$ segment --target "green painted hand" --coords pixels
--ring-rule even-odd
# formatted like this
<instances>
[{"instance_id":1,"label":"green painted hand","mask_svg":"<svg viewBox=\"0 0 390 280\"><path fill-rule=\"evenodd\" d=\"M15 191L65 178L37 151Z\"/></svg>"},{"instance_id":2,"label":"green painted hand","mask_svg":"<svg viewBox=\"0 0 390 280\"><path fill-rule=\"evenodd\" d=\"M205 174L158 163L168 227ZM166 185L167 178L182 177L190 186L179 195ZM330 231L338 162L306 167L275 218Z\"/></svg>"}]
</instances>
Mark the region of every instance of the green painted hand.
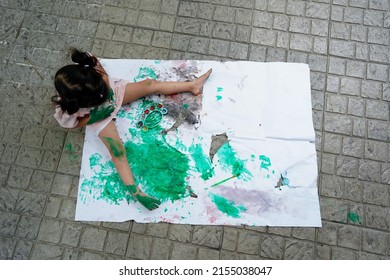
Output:
<instances>
[{"instance_id":1,"label":"green painted hand","mask_svg":"<svg viewBox=\"0 0 390 280\"><path fill-rule=\"evenodd\" d=\"M137 200L140 203L146 208L149 210L153 210L158 208L161 203L161 201L155 198L148 196L140 191L135 185L129 185L127 186L129 191Z\"/></svg>"},{"instance_id":2,"label":"green painted hand","mask_svg":"<svg viewBox=\"0 0 390 280\"><path fill-rule=\"evenodd\" d=\"M149 210L153 210L158 208L161 203L159 200L152 197L140 195L141 194L136 194L135 197L143 206Z\"/></svg>"},{"instance_id":3,"label":"green painted hand","mask_svg":"<svg viewBox=\"0 0 390 280\"><path fill-rule=\"evenodd\" d=\"M92 124L98 121L100 121L110 116L111 114L115 109L114 107L110 106L103 108L100 109L100 106L97 106L92 109L90 113L90 118L87 123L88 124Z\"/></svg>"}]
</instances>

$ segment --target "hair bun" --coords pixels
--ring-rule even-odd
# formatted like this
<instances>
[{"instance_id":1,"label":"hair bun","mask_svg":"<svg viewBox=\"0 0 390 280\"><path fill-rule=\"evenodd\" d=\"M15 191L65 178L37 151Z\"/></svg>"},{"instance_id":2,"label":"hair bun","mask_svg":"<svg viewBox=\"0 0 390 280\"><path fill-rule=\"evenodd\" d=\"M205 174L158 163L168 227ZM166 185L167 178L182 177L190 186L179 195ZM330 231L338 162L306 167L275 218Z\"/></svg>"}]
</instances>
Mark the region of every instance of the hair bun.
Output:
<instances>
[{"instance_id":1,"label":"hair bun","mask_svg":"<svg viewBox=\"0 0 390 280\"><path fill-rule=\"evenodd\" d=\"M95 67L97 63L96 58L86 52L82 52L77 49L73 48L72 50L71 48L71 58L73 62L77 63L82 66L91 67Z\"/></svg>"},{"instance_id":2,"label":"hair bun","mask_svg":"<svg viewBox=\"0 0 390 280\"><path fill-rule=\"evenodd\" d=\"M68 114L73 114L77 112L80 108L77 99L68 99L70 100L65 100L62 102L62 106L61 106L63 110L67 111Z\"/></svg>"}]
</instances>

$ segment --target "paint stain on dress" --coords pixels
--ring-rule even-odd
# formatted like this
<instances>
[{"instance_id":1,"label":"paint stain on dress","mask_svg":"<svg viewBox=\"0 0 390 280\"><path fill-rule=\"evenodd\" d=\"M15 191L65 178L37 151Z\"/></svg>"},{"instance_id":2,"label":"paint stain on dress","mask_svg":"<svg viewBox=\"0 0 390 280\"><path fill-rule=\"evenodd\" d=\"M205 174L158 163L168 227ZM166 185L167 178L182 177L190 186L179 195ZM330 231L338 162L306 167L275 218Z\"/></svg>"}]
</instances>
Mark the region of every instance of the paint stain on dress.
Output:
<instances>
[{"instance_id":1,"label":"paint stain on dress","mask_svg":"<svg viewBox=\"0 0 390 280\"><path fill-rule=\"evenodd\" d=\"M117 140L113 139L109 137L104 137L104 139L109 146L112 153L114 157L119 158L123 157L125 153L124 149L123 148L122 143Z\"/></svg>"},{"instance_id":2,"label":"paint stain on dress","mask_svg":"<svg viewBox=\"0 0 390 280\"><path fill-rule=\"evenodd\" d=\"M131 201L135 201L131 193L131 191L128 187L124 185L112 161L104 162L102 156L97 153L90 155L89 162L94 174L90 179L84 179L80 187L81 191L81 201L86 202L86 197L83 193L89 193L94 199L99 200L103 200L111 204L119 204L119 202L124 201L130 202Z\"/></svg>"}]
</instances>

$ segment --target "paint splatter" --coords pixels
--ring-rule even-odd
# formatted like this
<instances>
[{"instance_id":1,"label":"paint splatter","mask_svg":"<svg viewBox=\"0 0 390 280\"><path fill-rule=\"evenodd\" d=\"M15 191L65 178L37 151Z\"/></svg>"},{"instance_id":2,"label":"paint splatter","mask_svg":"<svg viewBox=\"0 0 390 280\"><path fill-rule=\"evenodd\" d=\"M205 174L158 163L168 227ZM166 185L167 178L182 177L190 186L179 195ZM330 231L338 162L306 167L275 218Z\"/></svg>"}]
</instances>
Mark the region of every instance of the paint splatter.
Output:
<instances>
[{"instance_id":1,"label":"paint splatter","mask_svg":"<svg viewBox=\"0 0 390 280\"><path fill-rule=\"evenodd\" d=\"M126 118L130 119L131 117L131 111L128 106L122 106L120 110L117 112L116 116L119 118Z\"/></svg>"},{"instance_id":2,"label":"paint splatter","mask_svg":"<svg viewBox=\"0 0 390 280\"><path fill-rule=\"evenodd\" d=\"M117 204L121 201L125 200L129 203L131 201L135 201L131 193L131 191L128 187L124 185L112 161L103 162L101 154L96 153L91 155L89 159L91 168L92 168L96 174L89 179L84 179L80 187L81 191L80 194L81 200L85 202L87 198L85 193L92 195L93 199L99 200L103 200L109 203Z\"/></svg>"},{"instance_id":3,"label":"paint splatter","mask_svg":"<svg viewBox=\"0 0 390 280\"><path fill-rule=\"evenodd\" d=\"M140 129L134 128L128 129L133 139L124 143L127 159L131 167L136 182L147 195L158 198L162 201L182 199L191 195L186 180L190 171L189 158L176 148L169 145L165 139L165 135L161 134L163 130L159 125L145 132ZM82 190L90 194L96 199L100 199L117 204L121 201L133 201L134 199L129 191L123 183L112 161L103 162L102 156L98 154L94 154L89 159L91 168L95 175L88 179L84 179L82 186ZM150 105L151 101L144 99L140 103L136 109L136 113L142 114L146 105ZM130 121L135 127L135 122L134 117ZM181 150L186 149L185 145L181 143Z\"/></svg>"},{"instance_id":4,"label":"paint splatter","mask_svg":"<svg viewBox=\"0 0 390 280\"><path fill-rule=\"evenodd\" d=\"M209 195L212 201L217 207L220 211L231 217L236 218L240 218L240 213L247 210L243 205L236 205L236 203L221 196L214 194L209 193Z\"/></svg>"},{"instance_id":5,"label":"paint splatter","mask_svg":"<svg viewBox=\"0 0 390 280\"><path fill-rule=\"evenodd\" d=\"M115 106L110 104L111 103L105 103L101 105L93 108L90 112L90 117L87 123L88 124L92 124L96 122L100 121L110 116L113 111L115 110Z\"/></svg>"},{"instance_id":6,"label":"paint splatter","mask_svg":"<svg viewBox=\"0 0 390 280\"><path fill-rule=\"evenodd\" d=\"M217 87L217 92L223 92L223 87Z\"/></svg>"},{"instance_id":7,"label":"paint splatter","mask_svg":"<svg viewBox=\"0 0 390 280\"><path fill-rule=\"evenodd\" d=\"M216 101L218 101L222 100L223 97L221 95L217 95L216 97Z\"/></svg>"},{"instance_id":8,"label":"paint splatter","mask_svg":"<svg viewBox=\"0 0 390 280\"><path fill-rule=\"evenodd\" d=\"M236 152L231 146L229 142L228 142L223 145L220 148L217 153L221 167L224 170L232 172L233 175L239 174L237 177L246 181L250 180L253 177L251 173L245 167L245 161L239 158Z\"/></svg>"},{"instance_id":9,"label":"paint splatter","mask_svg":"<svg viewBox=\"0 0 390 280\"><path fill-rule=\"evenodd\" d=\"M361 226L362 222L360 218L358 214L357 216L357 214L353 212L349 212L348 215L349 218L351 222L360 224Z\"/></svg>"},{"instance_id":10,"label":"paint splatter","mask_svg":"<svg viewBox=\"0 0 390 280\"><path fill-rule=\"evenodd\" d=\"M271 163L270 158L264 155L260 155L259 158L261 162L261 164L260 168L262 169L269 170L269 168L271 165Z\"/></svg>"},{"instance_id":11,"label":"paint splatter","mask_svg":"<svg viewBox=\"0 0 390 280\"><path fill-rule=\"evenodd\" d=\"M75 152L74 148L71 143L68 143L64 148L67 153L68 151L68 160L72 162L78 159L79 157L79 155Z\"/></svg>"},{"instance_id":12,"label":"paint splatter","mask_svg":"<svg viewBox=\"0 0 390 280\"><path fill-rule=\"evenodd\" d=\"M280 173L280 177L275 187L275 188L279 188L277 189L282 190L281 186L288 186L288 188L290 183L289 179L281 174ZM270 178L270 176L271 175L267 174L267 178ZM287 175L287 172L286 173Z\"/></svg>"},{"instance_id":13,"label":"paint splatter","mask_svg":"<svg viewBox=\"0 0 390 280\"><path fill-rule=\"evenodd\" d=\"M67 152L71 153L75 152L74 151L73 147L71 143L67 143L69 144L65 145L65 147L64 147Z\"/></svg>"},{"instance_id":14,"label":"paint splatter","mask_svg":"<svg viewBox=\"0 0 390 280\"><path fill-rule=\"evenodd\" d=\"M153 69L149 67L141 67L139 70L139 71L138 75L134 78L134 82L137 82L145 79L148 78L152 79L157 80L158 77L154 70L155 69Z\"/></svg>"},{"instance_id":15,"label":"paint splatter","mask_svg":"<svg viewBox=\"0 0 390 280\"><path fill-rule=\"evenodd\" d=\"M195 163L196 170L201 174L201 178L206 181L207 180L214 176L214 170L211 164L212 164L211 161L203 151L201 144L198 144L194 145L194 144L189 147L189 151Z\"/></svg>"}]
</instances>

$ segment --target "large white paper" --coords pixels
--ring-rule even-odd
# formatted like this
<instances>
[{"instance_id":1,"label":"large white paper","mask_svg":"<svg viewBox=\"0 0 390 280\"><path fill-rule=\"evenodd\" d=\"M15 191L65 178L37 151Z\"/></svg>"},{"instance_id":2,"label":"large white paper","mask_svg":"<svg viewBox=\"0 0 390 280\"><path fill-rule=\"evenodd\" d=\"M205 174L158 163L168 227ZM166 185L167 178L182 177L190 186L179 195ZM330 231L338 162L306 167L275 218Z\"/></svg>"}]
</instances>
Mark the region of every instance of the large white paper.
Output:
<instances>
[{"instance_id":1,"label":"large white paper","mask_svg":"<svg viewBox=\"0 0 390 280\"><path fill-rule=\"evenodd\" d=\"M76 220L93 221L117 221L134 220L141 223L164 222L187 224L277 226L321 226L317 184L317 164L315 146L315 137L312 119L309 69L306 64L283 63L189 61L114 60L102 59L102 63L110 76L125 79L131 82L149 78L165 81L180 81L189 80L206 72L209 68L213 68L213 73L205 85L201 97L187 93L165 96L154 95L122 107L116 121L121 138L126 148L128 160L138 184L147 194L161 199L162 203L158 209L149 211L133 199L121 182L106 148L97 136L87 127L83 153L76 213ZM144 111L161 104L168 112L156 127L138 128L136 124L143 120ZM217 135L228 140L222 145L211 145ZM185 120L177 125L178 116Z\"/></svg>"}]
</instances>

